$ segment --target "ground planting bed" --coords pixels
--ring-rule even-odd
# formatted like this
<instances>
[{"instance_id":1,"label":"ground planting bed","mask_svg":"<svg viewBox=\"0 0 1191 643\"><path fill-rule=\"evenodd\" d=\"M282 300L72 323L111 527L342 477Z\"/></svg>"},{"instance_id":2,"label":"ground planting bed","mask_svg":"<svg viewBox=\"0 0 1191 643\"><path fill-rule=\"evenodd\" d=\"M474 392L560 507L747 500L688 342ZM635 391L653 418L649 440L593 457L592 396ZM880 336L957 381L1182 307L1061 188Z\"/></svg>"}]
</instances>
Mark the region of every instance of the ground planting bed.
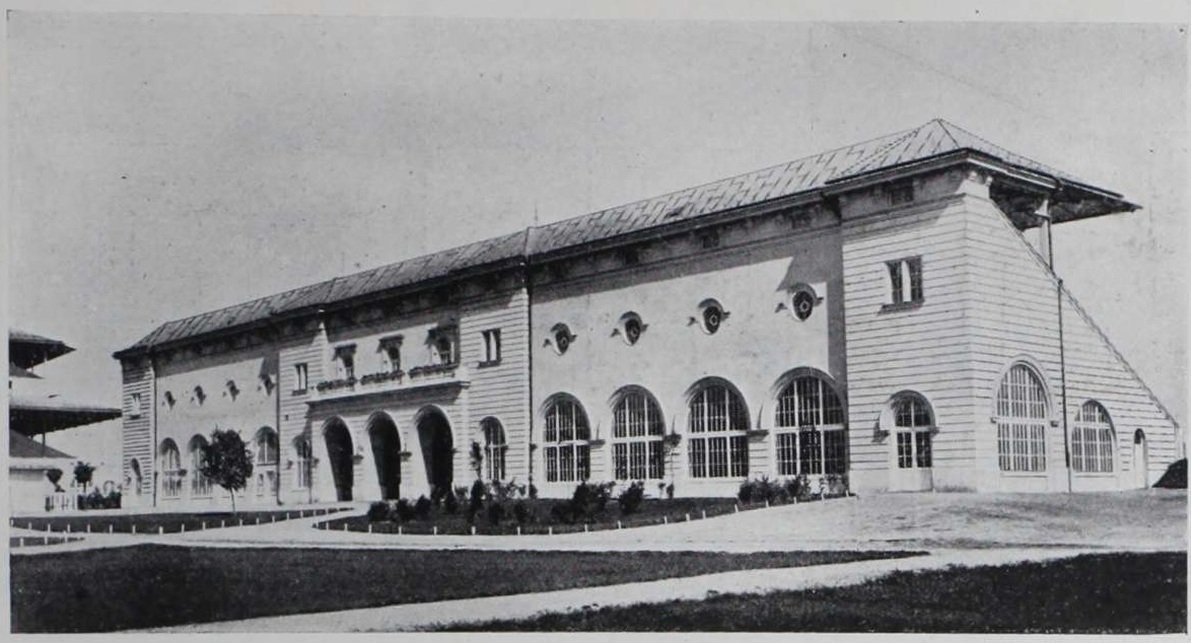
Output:
<instances>
[{"instance_id":1,"label":"ground planting bed","mask_svg":"<svg viewBox=\"0 0 1191 643\"><path fill-rule=\"evenodd\" d=\"M321 529L390 534L411 534L466 535L474 533L478 535L534 535L571 533L648 526L697 520L769 507L765 502L744 504L733 498L680 498L676 499L645 499L636 512L624 514L613 500L603 511L594 512L592 516L574 518L568 522L557 518L551 510L565 505L568 501L559 499L518 500L527 507L526 520L519 521L513 510L508 510L498 524L493 524L485 511L479 512L469 521L464 507L459 507L452 515L440 506L424 518L371 520L365 515L341 517L315 523L314 528Z\"/></svg>"},{"instance_id":2,"label":"ground planting bed","mask_svg":"<svg viewBox=\"0 0 1191 643\"><path fill-rule=\"evenodd\" d=\"M321 508L315 509L276 511L256 511L193 513L107 514L18 518L10 519L10 526L48 533L129 533L148 534L171 533L266 523L329 514L343 510L338 508Z\"/></svg>"},{"instance_id":3,"label":"ground planting bed","mask_svg":"<svg viewBox=\"0 0 1191 643\"><path fill-rule=\"evenodd\" d=\"M1187 558L1185 552L1097 554L1050 562L918 572L897 572L884 578L855 586L754 595L719 596L700 601L674 601L646 606L609 608L543 616L526 620L462 625L445 629L460 631L600 631L639 632L720 631L990 633L1174 633L1187 632Z\"/></svg>"},{"instance_id":4,"label":"ground planting bed","mask_svg":"<svg viewBox=\"0 0 1191 643\"><path fill-rule=\"evenodd\" d=\"M369 550L269 548L213 548L142 545L112 549L10 557L11 571L12 628L16 632L95 632L247 618L596 586L750 569L790 567L912 556L922 552L774 552L743 554L696 552L557 552L440 550Z\"/></svg>"},{"instance_id":5,"label":"ground planting bed","mask_svg":"<svg viewBox=\"0 0 1191 643\"><path fill-rule=\"evenodd\" d=\"M32 547L41 546L54 545L77 541L83 539L76 537L46 536L10 536L9 543L10 548Z\"/></svg>"}]
</instances>

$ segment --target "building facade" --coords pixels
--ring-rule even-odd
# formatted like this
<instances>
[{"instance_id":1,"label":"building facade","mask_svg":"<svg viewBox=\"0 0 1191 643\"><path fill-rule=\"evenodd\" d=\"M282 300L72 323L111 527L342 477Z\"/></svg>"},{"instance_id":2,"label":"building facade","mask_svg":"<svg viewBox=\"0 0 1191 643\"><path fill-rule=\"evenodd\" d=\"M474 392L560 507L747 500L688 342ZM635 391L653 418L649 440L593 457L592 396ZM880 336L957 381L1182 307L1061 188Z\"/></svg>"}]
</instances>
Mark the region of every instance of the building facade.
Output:
<instances>
[{"instance_id":1,"label":"building facade","mask_svg":"<svg viewBox=\"0 0 1191 643\"><path fill-rule=\"evenodd\" d=\"M750 477L785 478L800 475L860 492L929 490L1016 491L1114 490L1148 486L1182 451L1181 429L1053 273L1048 248L1052 224L1135 210L1134 204L936 120L920 127L741 176L339 278L163 325L116 356L123 365L125 400L124 459L127 473L157 506L220 503L220 493L196 473L200 446L214 428L236 428L251 445L257 465L244 500L266 504L415 497L482 478L533 484L543 496L568 495L581 480L645 481L648 492L689 496L731 495Z\"/></svg>"}]
</instances>

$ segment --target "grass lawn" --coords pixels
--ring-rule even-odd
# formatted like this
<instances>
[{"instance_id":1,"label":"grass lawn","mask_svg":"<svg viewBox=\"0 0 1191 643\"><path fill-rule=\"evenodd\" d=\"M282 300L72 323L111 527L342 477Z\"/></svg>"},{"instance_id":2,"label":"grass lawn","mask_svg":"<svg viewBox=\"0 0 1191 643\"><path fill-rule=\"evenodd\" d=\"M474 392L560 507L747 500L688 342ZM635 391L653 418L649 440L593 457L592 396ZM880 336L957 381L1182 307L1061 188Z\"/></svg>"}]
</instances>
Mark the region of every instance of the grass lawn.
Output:
<instances>
[{"instance_id":1,"label":"grass lawn","mask_svg":"<svg viewBox=\"0 0 1191 643\"><path fill-rule=\"evenodd\" d=\"M214 548L145 545L123 548L9 557L13 632L94 632L276 615L339 610L428 601L586 587L757 568L789 567L915 555L911 552L779 552L744 554L689 552L565 552L429 550L377 550Z\"/></svg>"},{"instance_id":2,"label":"grass lawn","mask_svg":"<svg viewBox=\"0 0 1191 643\"><path fill-rule=\"evenodd\" d=\"M235 526L241 524L248 525L332 513L339 509L320 508L258 511L240 511L234 514L229 511L201 513L167 513L121 514L97 512L91 515L52 516L9 519L12 526L44 532L97 533L132 533L134 526L137 533L170 533Z\"/></svg>"},{"instance_id":3,"label":"grass lawn","mask_svg":"<svg viewBox=\"0 0 1191 643\"><path fill-rule=\"evenodd\" d=\"M61 544L81 540L81 538L53 536L10 536L9 545L10 549L14 548L32 546L43 546Z\"/></svg>"},{"instance_id":4,"label":"grass lawn","mask_svg":"<svg viewBox=\"0 0 1191 643\"><path fill-rule=\"evenodd\" d=\"M724 595L700 601L674 601L655 605L609 608L574 613L545 615L533 619L452 627L456 631L722 631L1036 633L1174 633L1187 631L1186 553L1125 553L1085 555L1060 561L1005 566L918 572L901 572L858 586L754 595Z\"/></svg>"}]
</instances>

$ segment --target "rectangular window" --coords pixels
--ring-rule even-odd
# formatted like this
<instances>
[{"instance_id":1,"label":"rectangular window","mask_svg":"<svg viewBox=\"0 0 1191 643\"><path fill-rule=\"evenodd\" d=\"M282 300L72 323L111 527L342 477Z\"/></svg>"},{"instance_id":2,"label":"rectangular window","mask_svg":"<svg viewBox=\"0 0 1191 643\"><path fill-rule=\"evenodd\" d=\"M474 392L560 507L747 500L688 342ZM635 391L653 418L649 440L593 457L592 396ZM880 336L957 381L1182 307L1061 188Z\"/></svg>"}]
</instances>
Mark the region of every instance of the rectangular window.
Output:
<instances>
[{"instance_id":1,"label":"rectangular window","mask_svg":"<svg viewBox=\"0 0 1191 643\"><path fill-rule=\"evenodd\" d=\"M401 356L400 345L395 345L389 344L385 350L387 358L389 371L395 373L401 371Z\"/></svg>"},{"instance_id":2,"label":"rectangular window","mask_svg":"<svg viewBox=\"0 0 1191 643\"><path fill-rule=\"evenodd\" d=\"M294 392L303 392L307 390L308 384L308 369L306 363L299 363L294 365L295 373L295 381Z\"/></svg>"},{"instance_id":3,"label":"rectangular window","mask_svg":"<svg viewBox=\"0 0 1191 643\"><path fill-rule=\"evenodd\" d=\"M130 417L139 417L142 412L142 397L141 393L132 393L130 403L130 411L129 413Z\"/></svg>"},{"instance_id":4,"label":"rectangular window","mask_svg":"<svg viewBox=\"0 0 1191 643\"><path fill-rule=\"evenodd\" d=\"M342 374L344 379L351 379L355 377L354 360L354 354L344 354L341 358L341 362Z\"/></svg>"},{"instance_id":5,"label":"rectangular window","mask_svg":"<svg viewBox=\"0 0 1191 643\"><path fill-rule=\"evenodd\" d=\"M558 464L558 447L545 447L545 453L546 475L547 482L557 482L559 479Z\"/></svg>"},{"instance_id":6,"label":"rectangular window","mask_svg":"<svg viewBox=\"0 0 1191 643\"><path fill-rule=\"evenodd\" d=\"M429 341L432 351L432 357L438 364L449 365L457 363L457 352L458 328L454 326L441 326L429 330Z\"/></svg>"},{"instance_id":7,"label":"rectangular window","mask_svg":"<svg viewBox=\"0 0 1191 643\"><path fill-rule=\"evenodd\" d=\"M888 305L897 305L915 303L919 303L924 300L921 257L912 257L886 262L889 277L890 293Z\"/></svg>"},{"instance_id":8,"label":"rectangular window","mask_svg":"<svg viewBox=\"0 0 1191 643\"><path fill-rule=\"evenodd\" d=\"M797 464L798 458L796 433L790 432L786 433L781 433L776 435L778 475L783 476L790 476L797 475Z\"/></svg>"},{"instance_id":9,"label":"rectangular window","mask_svg":"<svg viewBox=\"0 0 1191 643\"><path fill-rule=\"evenodd\" d=\"M846 470L846 433L842 430L823 431L824 465L824 474L844 474Z\"/></svg>"},{"instance_id":10,"label":"rectangular window","mask_svg":"<svg viewBox=\"0 0 1191 643\"><path fill-rule=\"evenodd\" d=\"M663 466L663 442L660 440L653 440L648 442L649 456L649 473L648 478L662 480L664 467Z\"/></svg>"},{"instance_id":11,"label":"rectangular window","mask_svg":"<svg viewBox=\"0 0 1191 643\"><path fill-rule=\"evenodd\" d=\"M501 331L498 329L487 330L482 332L482 336L484 344L484 363L489 364L499 363L501 359Z\"/></svg>"},{"instance_id":12,"label":"rectangular window","mask_svg":"<svg viewBox=\"0 0 1191 643\"><path fill-rule=\"evenodd\" d=\"M932 468L931 434L927 432L920 432L915 434L916 459L916 463L919 468Z\"/></svg>"},{"instance_id":13,"label":"rectangular window","mask_svg":"<svg viewBox=\"0 0 1191 643\"><path fill-rule=\"evenodd\" d=\"M618 443L613 445L614 474L616 479L621 480L625 480L629 479L628 472L628 443Z\"/></svg>"},{"instance_id":14,"label":"rectangular window","mask_svg":"<svg viewBox=\"0 0 1191 643\"><path fill-rule=\"evenodd\" d=\"M710 477L728 477L728 446L726 437L713 437L708 439L708 450L709 454L708 463L708 473Z\"/></svg>"},{"instance_id":15,"label":"rectangular window","mask_svg":"<svg viewBox=\"0 0 1191 643\"><path fill-rule=\"evenodd\" d=\"M689 457L691 474L693 478L703 478L707 477L706 465L707 461L706 448L706 438L690 439Z\"/></svg>"},{"instance_id":16,"label":"rectangular window","mask_svg":"<svg viewBox=\"0 0 1191 643\"><path fill-rule=\"evenodd\" d=\"M746 436L731 436L729 439L731 477L743 477L747 475L748 471L748 445Z\"/></svg>"},{"instance_id":17,"label":"rectangular window","mask_svg":"<svg viewBox=\"0 0 1191 643\"><path fill-rule=\"evenodd\" d=\"M912 451L913 445L913 435L909 432L899 432L897 435L897 446L898 468L903 469L913 468L913 455Z\"/></svg>"},{"instance_id":18,"label":"rectangular window","mask_svg":"<svg viewBox=\"0 0 1191 643\"><path fill-rule=\"evenodd\" d=\"M821 433L811 430L799 432L799 459L800 473L807 474L823 474L820 448L821 444Z\"/></svg>"}]
</instances>

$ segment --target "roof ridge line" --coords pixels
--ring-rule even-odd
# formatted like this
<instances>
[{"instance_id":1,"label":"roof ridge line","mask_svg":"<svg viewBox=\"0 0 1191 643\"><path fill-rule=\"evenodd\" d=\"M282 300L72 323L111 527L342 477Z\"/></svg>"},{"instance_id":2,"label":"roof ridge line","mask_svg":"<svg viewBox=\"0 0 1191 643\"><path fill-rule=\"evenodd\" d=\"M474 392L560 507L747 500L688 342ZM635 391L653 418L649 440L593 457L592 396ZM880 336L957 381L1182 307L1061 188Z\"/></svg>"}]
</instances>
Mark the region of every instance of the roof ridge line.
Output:
<instances>
[{"instance_id":1,"label":"roof ridge line","mask_svg":"<svg viewBox=\"0 0 1191 643\"><path fill-rule=\"evenodd\" d=\"M574 220L641 203L658 199L689 191L696 191L701 188L778 168L783 168L801 162L829 155L847 149L861 146L884 138L899 137L916 131L918 127L910 129L871 137L867 139L844 145L794 159L708 181L692 186L677 189L636 200L611 206L550 222L536 227L545 228L556 225L560 225Z\"/></svg>"},{"instance_id":2,"label":"roof ridge line","mask_svg":"<svg viewBox=\"0 0 1191 643\"><path fill-rule=\"evenodd\" d=\"M854 168L861 165L869 160L884 154L894 146L912 136L922 129L926 124L890 136L896 136L893 140L854 162L846 168L834 173L831 180L848 176L853 172ZM862 143L855 145L858 146L864 144Z\"/></svg>"}]
</instances>

